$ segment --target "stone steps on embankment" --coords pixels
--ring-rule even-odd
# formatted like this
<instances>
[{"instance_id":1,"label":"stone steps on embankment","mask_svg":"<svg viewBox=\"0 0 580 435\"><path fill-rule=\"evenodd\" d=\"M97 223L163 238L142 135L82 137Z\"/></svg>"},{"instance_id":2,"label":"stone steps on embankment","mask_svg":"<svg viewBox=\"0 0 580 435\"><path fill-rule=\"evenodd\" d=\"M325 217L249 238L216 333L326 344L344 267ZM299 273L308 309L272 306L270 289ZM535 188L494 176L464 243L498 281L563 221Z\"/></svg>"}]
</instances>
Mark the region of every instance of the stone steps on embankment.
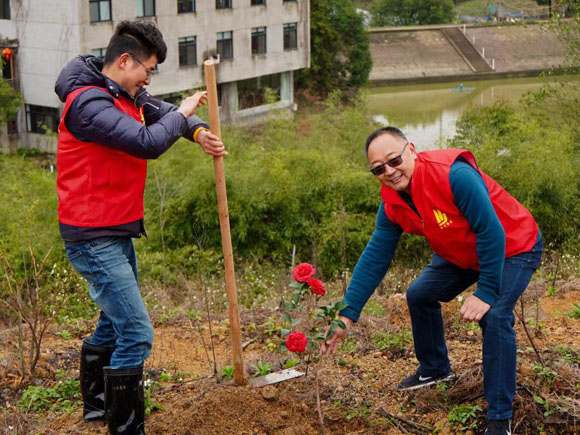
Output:
<instances>
[{"instance_id":1,"label":"stone steps on embankment","mask_svg":"<svg viewBox=\"0 0 580 435\"><path fill-rule=\"evenodd\" d=\"M446 37L452 45L464 59L470 68L476 73L481 73L490 72L493 70L481 55L467 39L462 31L458 28L446 28L440 30Z\"/></svg>"}]
</instances>

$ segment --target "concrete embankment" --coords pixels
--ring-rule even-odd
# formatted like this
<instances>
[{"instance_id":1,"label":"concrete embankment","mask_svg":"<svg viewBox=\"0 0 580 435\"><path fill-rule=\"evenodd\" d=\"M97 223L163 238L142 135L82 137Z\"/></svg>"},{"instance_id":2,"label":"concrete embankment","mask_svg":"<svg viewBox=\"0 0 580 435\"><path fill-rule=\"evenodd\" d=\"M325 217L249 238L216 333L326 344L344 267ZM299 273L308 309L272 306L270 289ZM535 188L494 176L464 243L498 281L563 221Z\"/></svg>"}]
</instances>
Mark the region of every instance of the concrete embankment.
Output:
<instances>
[{"instance_id":1,"label":"concrete embankment","mask_svg":"<svg viewBox=\"0 0 580 435\"><path fill-rule=\"evenodd\" d=\"M459 79L479 79L499 77L512 77L538 74L543 71L562 67L564 60L564 46L553 32L538 24L524 25L512 25L469 26L457 25L398 27L376 28L370 29L370 44L373 66L370 76L371 85L432 81L449 81Z\"/></svg>"}]
</instances>

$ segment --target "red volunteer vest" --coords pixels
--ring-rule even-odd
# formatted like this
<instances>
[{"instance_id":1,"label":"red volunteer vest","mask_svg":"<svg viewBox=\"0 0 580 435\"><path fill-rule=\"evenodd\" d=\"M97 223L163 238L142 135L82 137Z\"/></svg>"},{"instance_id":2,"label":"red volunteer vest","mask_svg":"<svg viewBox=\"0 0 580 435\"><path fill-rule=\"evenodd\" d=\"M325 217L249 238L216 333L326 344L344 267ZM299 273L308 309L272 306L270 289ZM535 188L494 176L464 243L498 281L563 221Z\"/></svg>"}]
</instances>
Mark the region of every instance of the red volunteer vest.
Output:
<instances>
[{"instance_id":1,"label":"red volunteer vest","mask_svg":"<svg viewBox=\"0 0 580 435\"><path fill-rule=\"evenodd\" d=\"M84 142L77 139L67 130L64 120L73 100L82 92L91 88L106 90L95 86L88 86L76 90L68 95L59 126L57 161L58 177L57 175L58 213L59 221L64 224L82 227L102 227L119 225L143 219L143 198L147 169L147 161L94 142ZM139 111L131 100L123 96L114 99L115 107L140 122L142 121Z\"/></svg>"},{"instance_id":2,"label":"red volunteer vest","mask_svg":"<svg viewBox=\"0 0 580 435\"><path fill-rule=\"evenodd\" d=\"M506 238L506 258L528 251L534 246L538 235L538 227L531 213L495 181L479 169L472 153L464 150L449 149L422 152L418 153L412 178L411 195L420 217L405 202L396 191L383 185L381 189L381 196L385 204L385 210L389 219L399 225L405 232L425 236L434 252L448 261L462 268L479 270L479 263L476 251L476 237L468 222L454 203L449 178L451 166L460 156L479 171L488 189L493 207L504 229Z\"/></svg>"}]
</instances>

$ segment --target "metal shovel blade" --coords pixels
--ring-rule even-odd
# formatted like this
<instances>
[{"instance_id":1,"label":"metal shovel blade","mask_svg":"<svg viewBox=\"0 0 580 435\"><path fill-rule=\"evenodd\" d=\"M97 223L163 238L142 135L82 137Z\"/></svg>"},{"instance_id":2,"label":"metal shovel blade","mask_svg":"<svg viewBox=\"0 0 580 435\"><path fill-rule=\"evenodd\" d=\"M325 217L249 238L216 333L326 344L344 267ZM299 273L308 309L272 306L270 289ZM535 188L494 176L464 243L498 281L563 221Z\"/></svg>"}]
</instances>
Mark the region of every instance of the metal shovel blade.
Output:
<instances>
[{"instance_id":1,"label":"metal shovel blade","mask_svg":"<svg viewBox=\"0 0 580 435\"><path fill-rule=\"evenodd\" d=\"M288 380L300 377L305 375L305 373L292 369L286 369L281 371L276 372L263 376L255 378L251 378L248 382L250 387L262 387L262 386L274 384Z\"/></svg>"}]
</instances>

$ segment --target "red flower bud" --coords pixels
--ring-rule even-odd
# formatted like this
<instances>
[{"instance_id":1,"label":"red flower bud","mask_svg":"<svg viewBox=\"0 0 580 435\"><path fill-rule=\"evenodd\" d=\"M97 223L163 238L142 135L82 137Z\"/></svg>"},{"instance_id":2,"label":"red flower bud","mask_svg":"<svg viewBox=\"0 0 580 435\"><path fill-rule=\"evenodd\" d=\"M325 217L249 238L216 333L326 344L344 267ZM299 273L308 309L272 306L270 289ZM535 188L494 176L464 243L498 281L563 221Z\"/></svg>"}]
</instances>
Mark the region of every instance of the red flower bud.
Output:
<instances>
[{"instance_id":1,"label":"red flower bud","mask_svg":"<svg viewBox=\"0 0 580 435\"><path fill-rule=\"evenodd\" d=\"M314 278L308 278L307 280L307 284L311 287L313 294L318 295L325 295L325 287L323 283L319 280Z\"/></svg>"},{"instance_id":2,"label":"red flower bud","mask_svg":"<svg viewBox=\"0 0 580 435\"><path fill-rule=\"evenodd\" d=\"M300 332L291 332L287 337L285 342L287 349L291 352L300 353L305 352L308 344L308 339L304 333Z\"/></svg>"},{"instance_id":3,"label":"red flower bud","mask_svg":"<svg viewBox=\"0 0 580 435\"><path fill-rule=\"evenodd\" d=\"M315 274L315 268L308 263L301 263L294 268L292 272L293 278L298 282L304 282L306 281Z\"/></svg>"}]
</instances>

